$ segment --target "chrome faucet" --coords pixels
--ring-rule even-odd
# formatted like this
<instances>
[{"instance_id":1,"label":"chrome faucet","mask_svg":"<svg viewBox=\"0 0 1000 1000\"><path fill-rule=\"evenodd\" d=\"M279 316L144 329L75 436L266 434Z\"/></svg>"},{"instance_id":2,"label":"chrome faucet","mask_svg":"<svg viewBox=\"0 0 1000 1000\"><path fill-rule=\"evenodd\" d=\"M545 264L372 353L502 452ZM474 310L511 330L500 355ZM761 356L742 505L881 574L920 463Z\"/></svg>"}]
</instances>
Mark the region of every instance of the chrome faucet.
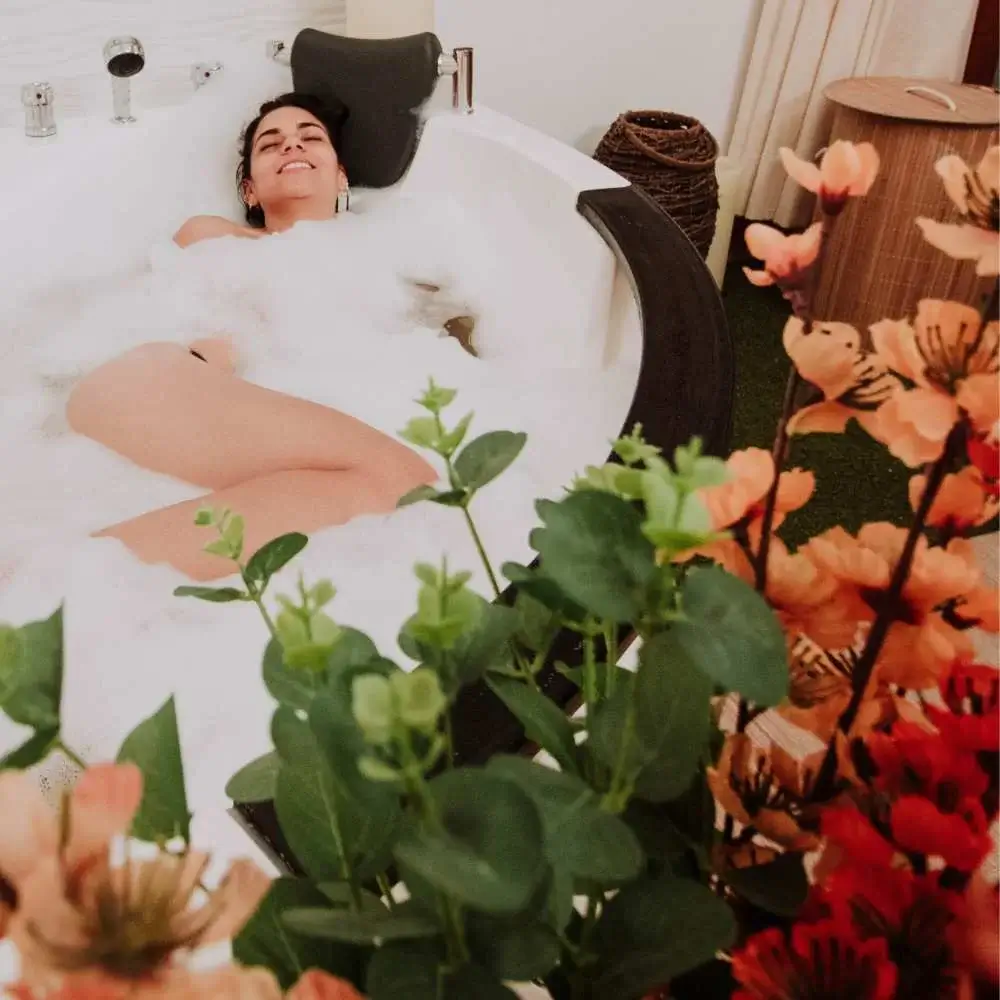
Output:
<instances>
[{"instance_id":1,"label":"chrome faucet","mask_svg":"<svg viewBox=\"0 0 1000 1000\"><path fill-rule=\"evenodd\" d=\"M131 112L131 90L130 79L141 71L145 64L145 55L143 47L139 40L131 36L121 36L110 39L104 47L103 53L106 66L112 77L113 111L112 121L117 124L130 124L136 121Z\"/></svg>"},{"instance_id":2,"label":"chrome faucet","mask_svg":"<svg viewBox=\"0 0 1000 1000\"><path fill-rule=\"evenodd\" d=\"M35 82L23 86L21 90L21 98L25 113L25 135L36 138L48 137L56 133L56 126L54 116L54 94L52 86L46 82Z\"/></svg>"},{"instance_id":3,"label":"chrome faucet","mask_svg":"<svg viewBox=\"0 0 1000 1000\"><path fill-rule=\"evenodd\" d=\"M470 47L455 48L452 53L441 53L438 62L438 76L452 76L453 107L461 113L470 114L474 112L474 49Z\"/></svg>"}]
</instances>

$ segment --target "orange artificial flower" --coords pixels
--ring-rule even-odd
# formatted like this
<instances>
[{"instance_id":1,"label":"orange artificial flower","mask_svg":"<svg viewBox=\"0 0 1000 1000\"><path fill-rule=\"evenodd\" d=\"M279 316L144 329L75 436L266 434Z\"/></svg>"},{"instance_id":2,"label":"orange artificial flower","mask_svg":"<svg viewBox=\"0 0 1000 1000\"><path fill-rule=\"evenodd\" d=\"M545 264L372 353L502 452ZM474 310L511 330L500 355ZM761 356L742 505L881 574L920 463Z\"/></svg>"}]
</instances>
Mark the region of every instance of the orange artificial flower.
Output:
<instances>
[{"instance_id":1,"label":"orange artificial flower","mask_svg":"<svg viewBox=\"0 0 1000 1000\"><path fill-rule=\"evenodd\" d=\"M698 490L698 495L708 511L715 531L719 531L744 521L748 522L750 538L759 533L767 494L773 484L775 472L774 461L769 452L759 448L749 448L732 453L726 463L730 478L723 484ZM815 477L812 472L795 469L782 473L777 490L773 528L778 528L786 514L803 507L810 498L815 488Z\"/></svg>"},{"instance_id":2,"label":"orange artificial flower","mask_svg":"<svg viewBox=\"0 0 1000 1000\"><path fill-rule=\"evenodd\" d=\"M869 143L856 144L843 140L835 140L825 151L818 167L813 163L800 159L790 148L782 147L778 152L788 175L805 189L818 195L822 209L827 215L837 215L844 207L848 198L867 194L875 180L879 169L879 157L874 147Z\"/></svg>"},{"instance_id":3,"label":"orange artificial flower","mask_svg":"<svg viewBox=\"0 0 1000 1000\"><path fill-rule=\"evenodd\" d=\"M209 858L194 850L179 856L162 851L155 859L112 866L109 851L112 840L126 833L142 797L142 773L132 764L110 764L88 767L66 800L62 817L50 808L28 774L9 772L0 775L0 796L7 818L0 826L0 871L17 892L17 905L7 930L20 955L22 986L46 995L61 987L68 974L86 970L106 992L120 985L122 997L151 999L161 996L164 983L189 974L174 955L231 938L254 912L270 884L268 877L249 861L236 861L203 905L194 905ZM196 992L193 985L185 997L242 996L236 992Z\"/></svg>"},{"instance_id":4,"label":"orange artificial flower","mask_svg":"<svg viewBox=\"0 0 1000 1000\"><path fill-rule=\"evenodd\" d=\"M822 241L822 228L820 223L814 224L801 234L785 235L772 227L758 223L754 223L747 227L745 234L746 245L753 256L764 262L764 270L743 269L746 276L756 286L794 286L800 284L803 275L817 259Z\"/></svg>"},{"instance_id":5,"label":"orange artificial flower","mask_svg":"<svg viewBox=\"0 0 1000 1000\"><path fill-rule=\"evenodd\" d=\"M958 302L926 299L919 302L914 325L905 320L883 320L870 327L877 355L890 370L914 385L910 390L895 392L883 405L870 432L889 447L891 453L913 468L939 459L951 430L964 414L976 414L977 423L997 413L999 328L996 320L983 326L978 311Z\"/></svg>"},{"instance_id":6,"label":"orange artificial flower","mask_svg":"<svg viewBox=\"0 0 1000 1000\"><path fill-rule=\"evenodd\" d=\"M970 549L961 545L962 540L955 540L946 547L930 547L925 539L920 539L897 607L890 609L895 617L879 656L877 675L880 683L894 683L908 689L924 690L936 686L941 675L954 660L971 652L971 645L965 634L947 623L939 609L964 600L980 586L980 570ZM859 620L871 621L883 610L890 582L905 543L906 530L884 522L865 525L854 537L838 525L809 541L800 550L854 593L858 599L855 608Z\"/></svg>"},{"instance_id":7,"label":"orange artificial flower","mask_svg":"<svg viewBox=\"0 0 1000 1000\"><path fill-rule=\"evenodd\" d=\"M795 434L843 432L852 417L870 432L875 425L878 410L899 387L899 382L879 359L862 347L862 338L856 329L848 324L835 322L814 323L808 334L801 319L791 316L784 329L783 344L799 375L822 393L823 401L803 407L794 414L788 425L789 432Z\"/></svg>"},{"instance_id":8,"label":"orange artificial flower","mask_svg":"<svg viewBox=\"0 0 1000 1000\"><path fill-rule=\"evenodd\" d=\"M944 181L945 190L965 221L958 225L948 225L920 216L916 221L927 241L953 258L975 260L977 275L994 276L1000 272L1000 162L1000 146L993 146L985 154L977 167L972 170L959 156L947 155L936 162L935 169Z\"/></svg>"},{"instance_id":9,"label":"orange artificial flower","mask_svg":"<svg viewBox=\"0 0 1000 1000\"><path fill-rule=\"evenodd\" d=\"M293 988L287 995L286 1000L364 1000L361 994L348 982L318 970L309 970L301 977Z\"/></svg>"},{"instance_id":10,"label":"orange artificial flower","mask_svg":"<svg viewBox=\"0 0 1000 1000\"><path fill-rule=\"evenodd\" d=\"M995 517L1000 509L1000 502L984 481L982 474L975 466L968 466L957 473L946 475L932 504L926 520L927 525L943 529L950 534L961 535L969 529L983 524ZM909 496L911 507L916 510L925 491L927 476L918 475L911 478L909 484Z\"/></svg>"},{"instance_id":11,"label":"orange artificial flower","mask_svg":"<svg viewBox=\"0 0 1000 1000\"><path fill-rule=\"evenodd\" d=\"M801 826L796 818L800 807L808 797L811 771L776 744L765 748L756 745L746 733L728 735L717 766L706 770L708 784L720 807L742 825L754 827L761 835L791 850L810 850L820 845L819 837Z\"/></svg>"}]
</instances>

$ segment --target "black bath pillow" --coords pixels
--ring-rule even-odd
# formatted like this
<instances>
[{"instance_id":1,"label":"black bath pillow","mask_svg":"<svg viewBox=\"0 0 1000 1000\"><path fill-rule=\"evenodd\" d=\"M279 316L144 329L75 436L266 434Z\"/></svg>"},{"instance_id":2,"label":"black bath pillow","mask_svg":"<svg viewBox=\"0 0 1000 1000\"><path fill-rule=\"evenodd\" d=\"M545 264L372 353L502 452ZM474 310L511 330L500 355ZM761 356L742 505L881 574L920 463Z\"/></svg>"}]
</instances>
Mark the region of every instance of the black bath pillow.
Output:
<instances>
[{"instance_id":1,"label":"black bath pillow","mask_svg":"<svg viewBox=\"0 0 1000 1000\"><path fill-rule=\"evenodd\" d=\"M306 28L299 33L292 47L291 62L294 89L329 101L336 99L347 106L349 113L342 133L339 154L352 184L378 188L392 185L401 179L416 152L419 128L418 111L431 95L438 81L438 61L443 47L434 33L427 33L387 40L352 39Z\"/></svg>"}]
</instances>

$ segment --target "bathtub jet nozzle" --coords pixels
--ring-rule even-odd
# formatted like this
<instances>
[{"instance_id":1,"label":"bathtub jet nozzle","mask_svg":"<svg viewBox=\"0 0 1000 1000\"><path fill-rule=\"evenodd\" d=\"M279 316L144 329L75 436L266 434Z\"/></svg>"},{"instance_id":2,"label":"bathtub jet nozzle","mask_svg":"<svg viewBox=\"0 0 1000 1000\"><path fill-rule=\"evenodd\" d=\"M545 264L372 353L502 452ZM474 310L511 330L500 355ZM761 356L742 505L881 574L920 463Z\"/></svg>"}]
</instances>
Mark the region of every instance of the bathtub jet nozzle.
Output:
<instances>
[{"instance_id":1,"label":"bathtub jet nozzle","mask_svg":"<svg viewBox=\"0 0 1000 1000\"><path fill-rule=\"evenodd\" d=\"M131 78L139 73L145 66L145 53L142 44L134 36L119 36L109 40L104 47L103 54L106 67L112 78L113 112L112 121L117 124L130 124L137 121L131 112Z\"/></svg>"}]
</instances>

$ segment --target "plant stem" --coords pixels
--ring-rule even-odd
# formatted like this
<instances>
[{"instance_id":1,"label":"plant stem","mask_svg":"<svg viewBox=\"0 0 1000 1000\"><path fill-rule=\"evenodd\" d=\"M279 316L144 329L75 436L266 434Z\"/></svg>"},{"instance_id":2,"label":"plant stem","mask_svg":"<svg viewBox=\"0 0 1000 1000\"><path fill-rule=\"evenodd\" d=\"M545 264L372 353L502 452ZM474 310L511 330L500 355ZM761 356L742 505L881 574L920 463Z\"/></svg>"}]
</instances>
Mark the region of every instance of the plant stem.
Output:
<instances>
[{"instance_id":1,"label":"plant stem","mask_svg":"<svg viewBox=\"0 0 1000 1000\"><path fill-rule=\"evenodd\" d=\"M923 535L926 519L954 457L964 445L966 432L964 424L959 422L950 432L941 455L932 466L899 559L895 567L880 610L870 630L863 650L853 671L851 699L838 721L838 729L845 734L850 732L865 697L874 668L891 626L897 618L901 595L908 579L918 544ZM825 796L831 792L836 772L836 743L832 742L828 749L817 782L817 793Z\"/></svg>"},{"instance_id":2,"label":"plant stem","mask_svg":"<svg viewBox=\"0 0 1000 1000\"><path fill-rule=\"evenodd\" d=\"M598 704L598 697L595 654L594 647L594 637L588 634L584 638L583 687L584 698L588 713Z\"/></svg>"},{"instance_id":3,"label":"plant stem","mask_svg":"<svg viewBox=\"0 0 1000 1000\"><path fill-rule=\"evenodd\" d=\"M257 607L273 639L280 642L275 624L265 606L262 597L262 591L259 590L255 582L247 578L244 565L238 563L242 577L248 593L251 599Z\"/></svg>"},{"instance_id":4,"label":"plant stem","mask_svg":"<svg viewBox=\"0 0 1000 1000\"><path fill-rule=\"evenodd\" d=\"M635 692L637 686L634 680L628 701L623 729L609 789L602 799L600 805L600 809L617 815L624 811L632 790L624 775L635 728L636 705ZM643 669L640 661L639 669Z\"/></svg>"},{"instance_id":5,"label":"plant stem","mask_svg":"<svg viewBox=\"0 0 1000 1000\"><path fill-rule=\"evenodd\" d=\"M89 765L73 750L63 742L61 738L55 741L52 745L53 749L60 752L70 760L74 764L85 771Z\"/></svg>"},{"instance_id":6,"label":"plant stem","mask_svg":"<svg viewBox=\"0 0 1000 1000\"><path fill-rule=\"evenodd\" d=\"M463 506L462 508L465 519L480 558L485 568L496 598L500 597L501 593L498 581L496 577L480 536L467 506Z\"/></svg>"},{"instance_id":7,"label":"plant stem","mask_svg":"<svg viewBox=\"0 0 1000 1000\"><path fill-rule=\"evenodd\" d=\"M380 893L385 900L390 911L394 910L396 905L392 893L392 887L387 877L383 872L376 876L376 881Z\"/></svg>"},{"instance_id":8,"label":"plant stem","mask_svg":"<svg viewBox=\"0 0 1000 1000\"><path fill-rule=\"evenodd\" d=\"M611 697L615 689L617 677L618 645L618 626L616 622L606 622L604 628L604 638L606 650L606 666L604 696L606 700Z\"/></svg>"},{"instance_id":9,"label":"plant stem","mask_svg":"<svg viewBox=\"0 0 1000 1000\"><path fill-rule=\"evenodd\" d=\"M360 912L362 907L362 900L354 871L347 852L339 815L333 796L329 794L322 773L319 777L319 787L326 813L330 822L330 826L340 859L341 873L344 880L349 884L351 896L351 910L356 913Z\"/></svg>"},{"instance_id":10,"label":"plant stem","mask_svg":"<svg viewBox=\"0 0 1000 1000\"><path fill-rule=\"evenodd\" d=\"M427 784L412 746L409 732L405 732L396 741L402 759L404 782L421 820L431 832L441 835L446 832L427 788ZM466 942L461 905L442 891L438 891L438 905L444 928L449 964L455 969L469 960L469 954Z\"/></svg>"},{"instance_id":11,"label":"plant stem","mask_svg":"<svg viewBox=\"0 0 1000 1000\"><path fill-rule=\"evenodd\" d=\"M755 563L755 588L762 594L766 592L767 569L771 537L782 470L787 459L790 440L788 425L794 411L795 399L801 381L797 369L792 365L787 379L781 414L772 451L772 457L774 468L774 477L766 496L761 528L761 539Z\"/></svg>"}]
</instances>

